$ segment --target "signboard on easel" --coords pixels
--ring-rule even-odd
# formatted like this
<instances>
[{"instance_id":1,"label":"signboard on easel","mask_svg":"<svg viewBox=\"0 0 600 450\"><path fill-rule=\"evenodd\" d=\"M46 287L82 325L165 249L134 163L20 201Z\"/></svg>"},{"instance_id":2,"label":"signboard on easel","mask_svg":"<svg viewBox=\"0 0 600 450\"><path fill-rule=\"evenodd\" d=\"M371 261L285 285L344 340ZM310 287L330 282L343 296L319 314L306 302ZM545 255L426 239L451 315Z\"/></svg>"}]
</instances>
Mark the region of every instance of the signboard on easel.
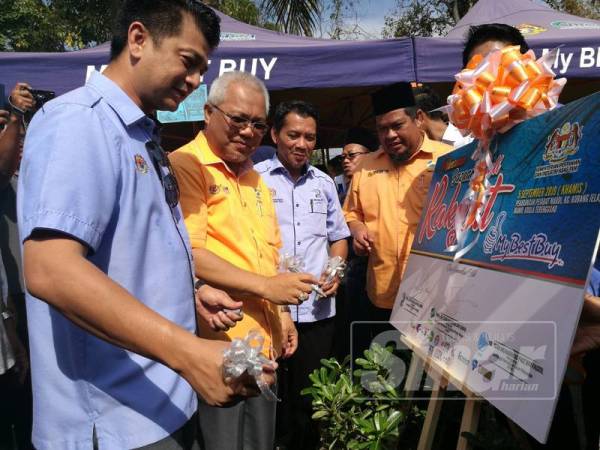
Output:
<instances>
[{"instance_id":1,"label":"signboard on easel","mask_svg":"<svg viewBox=\"0 0 600 450\"><path fill-rule=\"evenodd\" d=\"M473 246L458 263L452 261L453 254L445 250L456 242L454 219L458 205L468 187L474 164L470 157L476 145L471 144L438 159L428 197L392 314L391 320L414 348L469 391L486 399L539 441L546 441L583 301L583 292L597 246L600 221L600 97L599 92L521 124L492 142L494 167L490 179L489 198L479 222L474 224L468 239Z\"/></svg>"}]
</instances>

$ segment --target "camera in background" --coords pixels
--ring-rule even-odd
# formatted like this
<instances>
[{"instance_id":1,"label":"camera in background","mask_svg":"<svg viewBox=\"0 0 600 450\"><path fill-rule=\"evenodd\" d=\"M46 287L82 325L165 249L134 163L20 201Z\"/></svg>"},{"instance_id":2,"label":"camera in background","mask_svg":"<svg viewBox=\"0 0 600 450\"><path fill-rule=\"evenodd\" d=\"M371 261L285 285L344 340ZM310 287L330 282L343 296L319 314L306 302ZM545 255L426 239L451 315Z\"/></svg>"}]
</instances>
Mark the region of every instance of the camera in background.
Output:
<instances>
[{"instance_id":1,"label":"camera in background","mask_svg":"<svg viewBox=\"0 0 600 450\"><path fill-rule=\"evenodd\" d=\"M35 102L33 108L26 112L24 119L27 124L36 112L48 101L55 98L55 91L32 89L28 89L31 94L32 94L34 102Z\"/></svg>"}]
</instances>

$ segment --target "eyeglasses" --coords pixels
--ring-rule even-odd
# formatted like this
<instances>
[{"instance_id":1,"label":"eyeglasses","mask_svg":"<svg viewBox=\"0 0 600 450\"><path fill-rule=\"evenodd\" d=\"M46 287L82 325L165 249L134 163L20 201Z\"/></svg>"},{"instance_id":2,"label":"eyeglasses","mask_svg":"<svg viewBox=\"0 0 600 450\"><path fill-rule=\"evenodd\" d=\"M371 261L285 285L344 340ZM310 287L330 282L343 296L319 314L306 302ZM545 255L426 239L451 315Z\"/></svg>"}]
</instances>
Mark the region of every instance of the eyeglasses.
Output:
<instances>
[{"instance_id":1,"label":"eyeglasses","mask_svg":"<svg viewBox=\"0 0 600 450\"><path fill-rule=\"evenodd\" d=\"M263 121L254 121L244 117L230 114L224 111L216 105L212 104L210 105L230 119L230 124L239 130L242 130L249 126L255 131L260 134L265 134L268 129L268 124Z\"/></svg>"},{"instance_id":2,"label":"eyeglasses","mask_svg":"<svg viewBox=\"0 0 600 450\"><path fill-rule=\"evenodd\" d=\"M160 145L153 141L149 141L145 143L145 145L152 160L155 168L159 176L165 192L165 199L170 208L175 208L179 201L179 195L180 195L177 181L174 175L173 169L165 152ZM162 167L167 169L166 175L161 168Z\"/></svg>"},{"instance_id":3,"label":"eyeglasses","mask_svg":"<svg viewBox=\"0 0 600 450\"><path fill-rule=\"evenodd\" d=\"M351 161L352 161L359 155L366 154L369 152L350 152L352 153L345 154L341 154L341 160L348 159Z\"/></svg>"}]
</instances>

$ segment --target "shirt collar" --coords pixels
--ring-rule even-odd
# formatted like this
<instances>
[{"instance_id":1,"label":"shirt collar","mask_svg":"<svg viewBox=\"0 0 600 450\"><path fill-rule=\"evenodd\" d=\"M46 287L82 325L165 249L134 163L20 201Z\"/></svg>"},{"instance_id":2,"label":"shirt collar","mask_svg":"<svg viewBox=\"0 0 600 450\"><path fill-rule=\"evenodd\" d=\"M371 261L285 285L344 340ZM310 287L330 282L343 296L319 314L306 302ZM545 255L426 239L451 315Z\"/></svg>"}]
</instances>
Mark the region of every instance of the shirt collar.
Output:
<instances>
[{"instance_id":1,"label":"shirt collar","mask_svg":"<svg viewBox=\"0 0 600 450\"><path fill-rule=\"evenodd\" d=\"M288 171L279 159L276 152L273 156L269 161L269 167L268 169L270 173L277 172L282 172L289 175ZM300 176L300 180L301 179L306 176L314 177L315 173L315 169L311 164L306 164L304 169L304 173Z\"/></svg>"},{"instance_id":2,"label":"shirt collar","mask_svg":"<svg viewBox=\"0 0 600 450\"><path fill-rule=\"evenodd\" d=\"M127 128L143 119L147 118L146 114L135 103L115 82L103 75L97 71L93 71L86 85L98 92L107 103L115 112Z\"/></svg>"},{"instance_id":3,"label":"shirt collar","mask_svg":"<svg viewBox=\"0 0 600 450\"><path fill-rule=\"evenodd\" d=\"M432 144L432 140L428 138L427 134L425 132L421 132L423 136L423 140L418 150L406 161L402 164L406 164L414 160L419 157L429 157L433 155L434 150ZM384 150L381 148L377 150L375 158L379 158L386 157L391 161L391 159Z\"/></svg>"},{"instance_id":4,"label":"shirt collar","mask_svg":"<svg viewBox=\"0 0 600 450\"><path fill-rule=\"evenodd\" d=\"M197 149L199 154L200 160L204 165L215 165L222 164L233 175L240 178L254 167L252 160L249 157L242 166L238 176L233 172L224 160L215 153L210 146L203 132L199 132L193 142Z\"/></svg>"}]
</instances>

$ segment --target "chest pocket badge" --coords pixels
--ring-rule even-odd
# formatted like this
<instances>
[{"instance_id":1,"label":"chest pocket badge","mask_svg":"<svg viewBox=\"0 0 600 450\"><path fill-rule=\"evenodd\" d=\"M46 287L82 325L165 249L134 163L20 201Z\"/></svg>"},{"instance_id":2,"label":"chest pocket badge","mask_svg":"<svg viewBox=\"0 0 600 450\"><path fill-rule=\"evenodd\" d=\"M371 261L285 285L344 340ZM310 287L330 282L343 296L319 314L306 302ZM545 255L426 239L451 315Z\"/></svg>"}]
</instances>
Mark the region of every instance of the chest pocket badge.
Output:
<instances>
[{"instance_id":1,"label":"chest pocket badge","mask_svg":"<svg viewBox=\"0 0 600 450\"><path fill-rule=\"evenodd\" d=\"M323 214L327 214L327 206L326 201L322 198L315 198L310 200L310 212L313 213Z\"/></svg>"}]
</instances>

